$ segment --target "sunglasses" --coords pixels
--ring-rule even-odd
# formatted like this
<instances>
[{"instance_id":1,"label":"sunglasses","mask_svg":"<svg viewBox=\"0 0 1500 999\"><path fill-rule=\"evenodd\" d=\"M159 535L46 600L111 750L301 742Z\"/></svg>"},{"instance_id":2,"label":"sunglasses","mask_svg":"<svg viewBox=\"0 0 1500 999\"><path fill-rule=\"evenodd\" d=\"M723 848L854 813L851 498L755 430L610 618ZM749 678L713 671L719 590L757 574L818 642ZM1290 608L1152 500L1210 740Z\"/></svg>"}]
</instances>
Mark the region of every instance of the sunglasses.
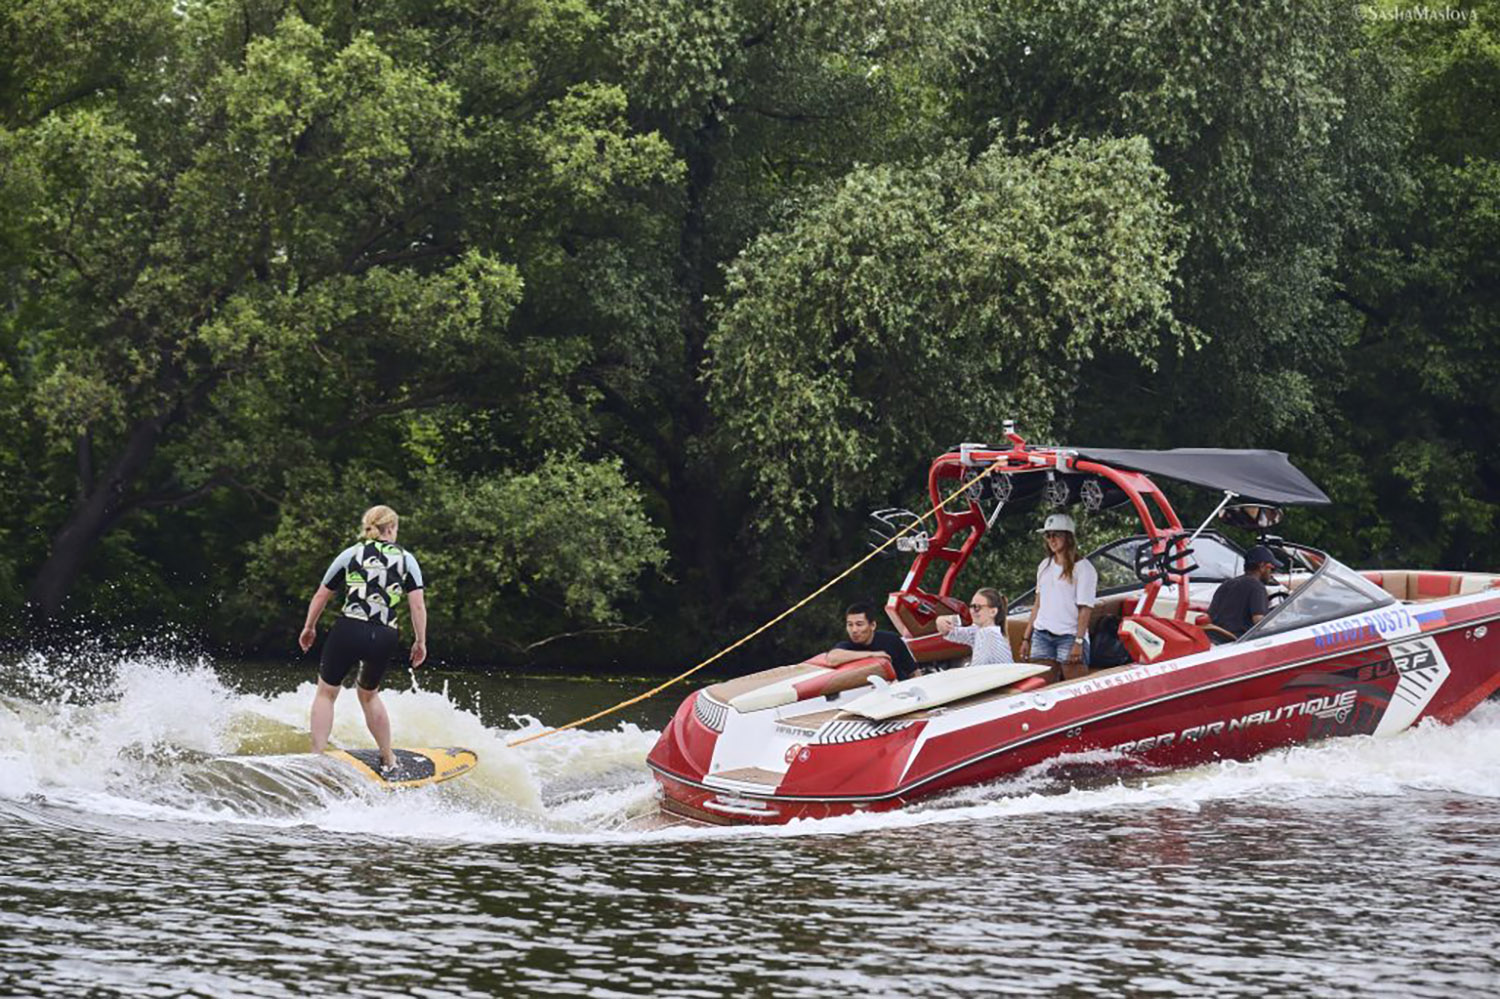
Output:
<instances>
[{"instance_id":1,"label":"sunglasses","mask_svg":"<svg viewBox=\"0 0 1500 999\"><path fill-rule=\"evenodd\" d=\"M968 606L971 610L976 611L984 609L997 609L991 605L984 603L970 603Z\"/></svg>"}]
</instances>

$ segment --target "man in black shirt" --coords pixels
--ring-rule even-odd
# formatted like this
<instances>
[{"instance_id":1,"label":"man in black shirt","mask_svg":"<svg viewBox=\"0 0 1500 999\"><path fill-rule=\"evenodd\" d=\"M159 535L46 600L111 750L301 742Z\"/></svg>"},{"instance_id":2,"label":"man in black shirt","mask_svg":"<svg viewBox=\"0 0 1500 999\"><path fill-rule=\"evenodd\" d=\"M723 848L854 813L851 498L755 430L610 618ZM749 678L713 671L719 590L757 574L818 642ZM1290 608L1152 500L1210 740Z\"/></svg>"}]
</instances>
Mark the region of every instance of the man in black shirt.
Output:
<instances>
[{"instance_id":1,"label":"man in black shirt","mask_svg":"<svg viewBox=\"0 0 1500 999\"><path fill-rule=\"evenodd\" d=\"M905 642L894 632L876 630L874 606L859 601L846 609L846 629L849 639L838 644L826 657L830 665L837 665L874 654L886 654L890 659L898 680L910 678L915 673L916 665Z\"/></svg>"},{"instance_id":2,"label":"man in black shirt","mask_svg":"<svg viewBox=\"0 0 1500 999\"><path fill-rule=\"evenodd\" d=\"M1209 609L1211 623L1239 637L1245 633L1267 613L1268 607L1267 583L1275 570L1283 565L1265 545L1256 545L1245 554L1245 573L1220 586L1213 596Z\"/></svg>"}]
</instances>

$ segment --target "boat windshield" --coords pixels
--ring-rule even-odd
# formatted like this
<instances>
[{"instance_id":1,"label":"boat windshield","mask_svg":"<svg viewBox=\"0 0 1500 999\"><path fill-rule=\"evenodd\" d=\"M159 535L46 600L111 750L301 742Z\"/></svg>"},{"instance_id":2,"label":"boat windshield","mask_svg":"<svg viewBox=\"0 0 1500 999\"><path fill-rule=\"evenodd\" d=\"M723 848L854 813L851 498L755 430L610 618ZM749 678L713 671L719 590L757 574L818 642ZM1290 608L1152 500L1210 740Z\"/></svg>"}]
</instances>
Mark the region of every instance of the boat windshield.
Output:
<instances>
[{"instance_id":1,"label":"boat windshield","mask_svg":"<svg viewBox=\"0 0 1500 999\"><path fill-rule=\"evenodd\" d=\"M1139 535L1114 542L1090 553L1087 557L1097 571L1099 589L1138 588L1143 584L1137 572L1137 557L1143 551L1150 553L1151 540ZM1193 579L1200 582L1223 581L1232 579L1243 571L1243 556L1241 551L1221 536L1214 533L1206 533L1191 541L1189 561L1197 567L1192 574Z\"/></svg>"},{"instance_id":2,"label":"boat windshield","mask_svg":"<svg viewBox=\"0 0 1500 999\"><path fill-rule=\"evenodd\" d=\"M1322 566L1308 581L1295 589L1285 600L1242 636L1241 641L1265 637L1310 625L1341 618L1396 603L1396 598L1380 587L1331 557L1326 557Z\"/></svg>"},{"instance_id":3,"label":"boat windshield","mask_svg":"<svg viewBox=\"0 0 1500 999\"><path fill-rule=\"evenodd\" d=\"M1143 585L1136 568L1137 552L1144 547L1149 553L1151 542L1145 535L1134 535L1110 543L1089 553L1087 557L1098 574L1098 594L1107 595L1140 589ZM1216 532L1208 531L1192 542L1190 560L1198 567L1191 577L1196 582L1220 582L1229 580L1243 572L1243 553L1235 544ZM1034 597L1033 589L1021 594L1009 603L1012 611L1029 607Z\"/></svg>"}]
</instances>

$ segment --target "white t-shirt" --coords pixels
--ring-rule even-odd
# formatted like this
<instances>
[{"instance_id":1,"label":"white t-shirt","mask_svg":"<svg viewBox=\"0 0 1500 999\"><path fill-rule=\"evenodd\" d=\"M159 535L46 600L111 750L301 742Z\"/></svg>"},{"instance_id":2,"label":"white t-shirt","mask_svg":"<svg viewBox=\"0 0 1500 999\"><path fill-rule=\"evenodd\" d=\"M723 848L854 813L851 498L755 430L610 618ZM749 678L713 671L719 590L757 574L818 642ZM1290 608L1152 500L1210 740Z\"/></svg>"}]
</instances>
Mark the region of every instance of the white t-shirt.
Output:
<instances>
[{"instance_id":1,"label":"white t-shirt","mask_svg":"<svg viewBox=\"0 0 1500 999\"><path fill-rule=\"evenodd\" d=\"M946 636L948 641L973 646L971 665L994 664L1008 664L1014 661L1009 641L1004 628L998 625L981 626L970 625L953 627Z\"/></svg>"},{"instance_id":2,"label":"white t-shirt","mask_svg":"<svg viewBox=\"0 0 1500 999\"><path fill-rule=\"evenodd\" d=\"M1087 559L1081 559L1075 563L1072 582L1062 577L1062 566L1049 556L1040 563L1037 573L1036 598L1039 605L1033 628L1059 635L1076 635L1079 607L1095 605L1098 573Z\"/></svg>"}]
</instances>

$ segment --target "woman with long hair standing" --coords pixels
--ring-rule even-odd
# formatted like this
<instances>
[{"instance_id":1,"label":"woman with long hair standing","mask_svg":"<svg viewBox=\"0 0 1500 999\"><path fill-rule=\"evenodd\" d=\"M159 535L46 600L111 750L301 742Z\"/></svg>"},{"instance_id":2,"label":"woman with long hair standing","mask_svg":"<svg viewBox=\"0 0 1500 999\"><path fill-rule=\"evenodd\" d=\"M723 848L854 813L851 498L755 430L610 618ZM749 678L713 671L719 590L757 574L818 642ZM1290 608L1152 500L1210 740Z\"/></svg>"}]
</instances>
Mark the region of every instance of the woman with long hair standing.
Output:
<instances>
[{"instance_id":1,"label":"woman with long hair standing","mask_svg":"<svg viewBox=\"0 0 1500 999\"><path fill-rule=\"evenodd\" d=\"M1086 674L1086 645L1089 621L1096 597L1097 572L1087 559L1080 557L1075 538L1075 522L1067 514L1051 514L1038 533L1044 534L1047 554L1038 567L1032 610L1020 648L1021 659L1037 662L1047 662L1060 672L1064 680Z\"/></svg>"},{"instance_id":2,"label":"woman with long hair standing","mask_svg":"<svg viewBox=\"0 0 1500 999\"><path fill-rule=\"evenodd\" d=\"M396 544L399 516L389 506L379 505L369 508L362 517L361 539L339 554L332 562L310 602L298 645L307 653L316 638L316 623L329 599L341 585L345 591L345 606L323 647L318 684L311 712L311 736L313 753L325 751L333 722L335 700L350 669L359 663L358 696L367 725L378 746L384 772L396 769L387 712L377 690L399 642L397 609L403 597L409 602L414 639L409 658L414 669L426 659L426 613L422 573L415 557Z\"/></svg>"}]
</instances>

